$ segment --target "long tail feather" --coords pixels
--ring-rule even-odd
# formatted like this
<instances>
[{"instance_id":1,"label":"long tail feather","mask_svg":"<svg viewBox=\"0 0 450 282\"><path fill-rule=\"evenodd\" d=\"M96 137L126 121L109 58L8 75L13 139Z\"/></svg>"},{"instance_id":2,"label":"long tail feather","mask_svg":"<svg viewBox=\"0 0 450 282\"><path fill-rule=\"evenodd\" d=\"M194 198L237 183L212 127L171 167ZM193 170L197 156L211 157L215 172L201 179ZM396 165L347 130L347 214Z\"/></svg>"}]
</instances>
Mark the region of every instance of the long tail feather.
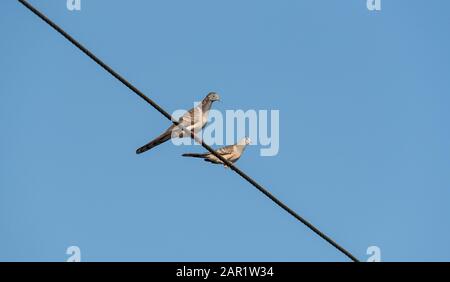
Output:
<instances>
[{"instance_id":1,"label":"long tail feather","mask_svg":"<svg viewBox=\"0 0 450 282\"><path fill-rule=\"evenodd\" d=\"M167 131L152 141L136 150L136 154L140 154L145 152L171 139L171 131Z\"/></svg>"},{"instance_id":2,"label":"long tail feather","mask_svg":"<svg viewBox=\"0 0 450 282\"><path fill-rule=\"evenodd\" d=\"M188 157L200 158L204 158L208 155L207 153L205 154L191 153L188 153L184 154L181 156Z\"/></svg>"},{"instance_id":3,"label":"long tail feather","mask_svg":"<svg viewBox=\"0 0 450 282\"><path fill-rule=\"evenodd\" d=\"M204 161L209 162L215 164L220 164L223 163L219 160L216 160L210 159L205 158Z\"/></svg>"}]
</instances>

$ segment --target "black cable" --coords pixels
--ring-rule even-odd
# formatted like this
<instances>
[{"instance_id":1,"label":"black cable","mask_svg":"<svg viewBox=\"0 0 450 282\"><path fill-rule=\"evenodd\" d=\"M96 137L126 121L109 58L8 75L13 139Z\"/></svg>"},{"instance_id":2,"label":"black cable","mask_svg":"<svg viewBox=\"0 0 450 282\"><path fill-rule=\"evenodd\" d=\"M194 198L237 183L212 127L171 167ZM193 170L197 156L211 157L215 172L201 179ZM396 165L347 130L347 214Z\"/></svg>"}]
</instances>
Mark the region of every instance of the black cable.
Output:
<instances>
[{"instance_id":1,"label":"black cable","mask_svg":"<svg viewBox=\"0 0 450 282\"><path fill-rule=\"evenodd\" d=\"M279 206L289 213L338 250L355 262L359 262L359 260L349 252L325 234L278 199L262 186L230 162L221 156L194 134L194 132L188 130L181 125L167 112L151 99L149 98L129 82L101 60L67 33L43 14L25 0L17 0L37 16L44 21L78 48L109 73L148 103L159 112L176 125L180 126L185 132L189 132L192 138L199 143L231 169L255 187Z\"/></svg>"}]
</instances>

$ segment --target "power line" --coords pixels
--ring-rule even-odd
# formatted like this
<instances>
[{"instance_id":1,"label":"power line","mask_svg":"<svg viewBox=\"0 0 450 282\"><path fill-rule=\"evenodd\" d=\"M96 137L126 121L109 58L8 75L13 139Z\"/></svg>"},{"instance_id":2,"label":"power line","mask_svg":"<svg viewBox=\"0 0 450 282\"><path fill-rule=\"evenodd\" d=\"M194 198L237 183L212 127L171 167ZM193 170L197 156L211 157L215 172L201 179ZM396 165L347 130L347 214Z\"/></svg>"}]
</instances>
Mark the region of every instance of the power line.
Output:
<instances>
[{"instance_id":1,"label":"power line","mask_svg":"<svg viewBox=\"0 0 450 282\"><path fill-rule=\"evenodd\" d=\"M51 20L25 0L17 0L54 29L104 69L154 108L168 119L183 130L189 133L194 140L202 145L207 150L219 159L226 165L244 179L251 184L270 199L279 206L298 220L309 228L319 236L345 255L353 261L355 262L359 262L359 260L349 252L321 231L308 221L302 217L273 195L266 189L238 168L215 151L201 139L195 135L193 131L188 130L177 121L166 111L151 99L149 98L137 88L101 60Z\"/></svg>"}]
</instances>

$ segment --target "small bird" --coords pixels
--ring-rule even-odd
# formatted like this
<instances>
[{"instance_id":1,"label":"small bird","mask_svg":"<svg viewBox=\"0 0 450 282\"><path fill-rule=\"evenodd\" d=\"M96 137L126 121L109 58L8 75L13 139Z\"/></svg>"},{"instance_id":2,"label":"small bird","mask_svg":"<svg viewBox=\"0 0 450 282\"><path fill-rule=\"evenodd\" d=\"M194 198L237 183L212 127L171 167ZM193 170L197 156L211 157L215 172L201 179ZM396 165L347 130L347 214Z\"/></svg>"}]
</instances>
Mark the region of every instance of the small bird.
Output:
<instances>
[{"instance_id":1,"label":"small bird","mask_svg":"<svg viewBox=\"0 0 450 282\"><path fill-rule=\"evenodd\" d=\"M251 138L246 137L242 139L237 143L238 144L226 146L219 149L215 151L224 158L234 164L241 156L245 149L247 145L251 144ZM181 156L188 157L201 158L205 161L210 162L216 164L223 164L221 160L211 153L209 152L201 154L193 153L186 153ZM224 164L226 168L228 166Z\"/></svg>"},{"instance_id":2,"label":"small bird","mask_svg":"<svg viewBox=\"0 0 450 282\"><path fill-rule=\"evenodd\" d=\"M202 101L199 105L193 108L184 114L178 121L178 123L185 127L187 130L197 132L205 127L207 123L208 119L209 112L214 101L220 101L220 96L214 92L210 92ZM152 141L147 144L136 150L136 153L139 154L143 153L173 138L180 138L191 135L185 133L181 127L174 124L172 124L166 131Z\"/></svg>"}]
</instances>

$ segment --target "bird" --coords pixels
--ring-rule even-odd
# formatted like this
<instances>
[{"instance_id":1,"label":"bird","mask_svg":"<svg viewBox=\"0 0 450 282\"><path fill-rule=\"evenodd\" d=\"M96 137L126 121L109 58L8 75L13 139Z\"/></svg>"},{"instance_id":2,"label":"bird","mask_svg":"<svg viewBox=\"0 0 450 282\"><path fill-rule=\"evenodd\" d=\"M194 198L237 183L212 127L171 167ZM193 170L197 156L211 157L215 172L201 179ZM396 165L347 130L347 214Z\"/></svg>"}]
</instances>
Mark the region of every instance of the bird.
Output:
<instances>
[{"instance_id":1,"label":"bird","mask_svg":"<svg viewBox=\"0 0 450 282\"><path fill-rule=\"evenodd\" d=\"M208 119L209 112L214 101L220 101L220 96L215 92L209 92L199 105L191 109L178 119L178 123L186 128L187 130L197 132L205 127L207 123ZM185 133L181 127L173 124L159 136L145 145L141 147L136 150L136 154L141 154L173 138L180 138L191 135Z\"/></svg>"},{"instance_id":2,"label":"bird","mask_svg":"<svg viewBox=\"0 0 450 282\"><path fill-rule=\"evenodd\" d=\"M239 160L247 145L252 143L251 139L247 137L241 139L238 143L220 148L215 151L217 153L230 162L234 163ZM200 153L202 154L194 153L186 153L181 156L188 157L201 158L205 161L210 162L214 164L223 164L225 168L229 167L225 164L218 158L210 152L206 153Z\"/></svg>"}]
</instances>

